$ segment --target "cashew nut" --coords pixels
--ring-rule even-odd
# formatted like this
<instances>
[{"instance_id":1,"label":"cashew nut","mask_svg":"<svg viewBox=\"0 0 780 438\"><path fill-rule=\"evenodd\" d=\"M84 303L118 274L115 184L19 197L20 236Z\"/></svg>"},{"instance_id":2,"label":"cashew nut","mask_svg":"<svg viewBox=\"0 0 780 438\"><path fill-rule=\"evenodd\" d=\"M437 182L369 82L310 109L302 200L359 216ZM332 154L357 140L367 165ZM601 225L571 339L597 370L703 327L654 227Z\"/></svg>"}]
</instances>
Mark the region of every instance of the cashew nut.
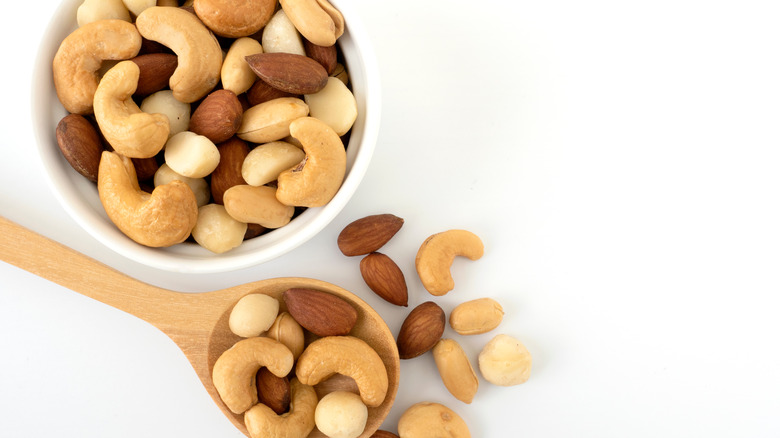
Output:
<instances>
[{"instance_id":1,"label":"cashew nut","mask_svg":"<svg viewBox=\"0 0 780 438\"><path fill-rule=\"evenodd\" d=\"M158 187L150 194L140 190L133 165L130 159L111 152L103 151L99 167L97 186L101 202L109 218L123 233L140 244L152 247L164 247L182 242L187 238L197 221L198 209L195 196L189 186L178 180Z\"/></svg>"},{"instance_id":2,"label":"cashew nut","mask_svg":"<svg viewBox=\"0 0 780 438\"><path fill-rule=\"evenodd\" d=\"M431 236L423 242L416 256L415 263L418 274L426 290L433 295L438 296L444 295L454 288L454 281L451 275L450 268L456 256L464 256L472 260L480 259L484 252L484 245L478 236L466 230L449 230Z\"/></svg>"},{"instance_id":3,"label":"cashew nut","mask_svg":"<svg viewBox=\"0 0 780 438\"><path fill-rule=\"evenodd\" d=\"M214 36L195 15L180 8L154 6L144 10L136 19L137 30L143 37L160 43L172 49L178 55L178 65L170 79L169 84L174 96L179 100L186 103L194 102L203 97L216 86L219 80L223 57L221 47Z\"/></svg>"},{"instance_id":4,"label":"cashew nut","mask_svg":"<svg viewBox=\"0 0 780 438\"><path fill-rule=\"evenodd\" d=\"M467 425L459 415L449 408L439 403L427 402L420 402L409 407L400 417L398 423L398 431L400 438L423 438L436 437L459 438L471 438Z\"/></svg>"},{"instance_id":5,"label":"cashew nut","mask_svg":"<svg viewBox=\"0 0 780 438\"><path fill-rule=\"evenodd\" d=\"M110 19L112 20L101 20L84 25L73 32L63 40L53 60L53 78L58 98L68 112L79 114L92 114L93 98L99 82L98 72L103 60L123 60L136 56L141 47L142 38L133 24L122 20Z\"/></svg>"},{"instance_id":6,"label":"cashew nut","mask_svg":"<svg viewBox=\"0 0 780 438\"><path fill-rule=\"evenodd\" d=\"M306 157L300 165L282 172L278 178L278 184L277 197L283 204L295 206L316 207L325 205L333 198L340 187L346 172L346 152L343 144L336 132L325 123L312 117L302 117L292 122L289 127L291 136L299 140L302 144Z\"/></svg>"},{"instance_id":7,"label":"cashew nut","mask_svg":"<svg viewBox=\"0 0 780 438\"><path fill-rule=\"evenodd\" d=\"M244 414L244 421L251 438L264 438L268 437L281 438L306 438L315 427L315 410L318 400L315 390L310 386L301 383L297 378L290 381L291 393L290 411L278 416L272 409L263 404L256 404Z\"/></svg>"},{"instance_id":8,"label":"cashew nut","mask_svg":"<svg viewBox=\"0 0 780 438\"><path fill-rule=\"evenodd\" d=\"M243 413L258 402L257 390L255 386L255 376L258 370L263 366L267 367L270 372L278 377L286 376L292 369L294 361L293 355L285 345L273 339L265 337L255 337L244 339L239 341L221 355L214 364L212 375L213 382L222 400L231 411L237 414Z\"/></svg>"},{"instance_id":9,"label":"cashew nut","mask_svg":"<svg viewBox=\"0 0 780 438\"><path fill-rule=\"evenodd\" d=\"M280 5L300 33L309 41L317 45L324 46L333 46L338 38L344 33L344 19L341 13L326 0L280 0Z\"/></svg>"},{"instance_id":10,"label":"cashew nut","mask_svg":"<svg viewBox=\"0 0 780 438\"><path fill-rule=\"evenodd\" d=\"M144 113L133 101L132 96L135 91L140 71L138 65L131 61L122 61L108 71L101 80L94 95L94 109L96 119L104 136L116 152L131 158L147 158L155 156L165 146L170 130L170 123L167 115Z\"/></svg>"},{"instance_id":11,"label":"cashew nut","mask_svg":"<svg viewBox=\"0 0 780 438\"><path fill-rule=\"evenodd\" d=\"M362 400L367 406L374 407L381 405L385 398L388 390L388 378L385 366L377 352L363 340L350 336L328 336L314 341L307 347L299 358L296 368L296 375L304 384L315 385L336 373L352 378L356 383Z\"/></svg>"}]
</instances>

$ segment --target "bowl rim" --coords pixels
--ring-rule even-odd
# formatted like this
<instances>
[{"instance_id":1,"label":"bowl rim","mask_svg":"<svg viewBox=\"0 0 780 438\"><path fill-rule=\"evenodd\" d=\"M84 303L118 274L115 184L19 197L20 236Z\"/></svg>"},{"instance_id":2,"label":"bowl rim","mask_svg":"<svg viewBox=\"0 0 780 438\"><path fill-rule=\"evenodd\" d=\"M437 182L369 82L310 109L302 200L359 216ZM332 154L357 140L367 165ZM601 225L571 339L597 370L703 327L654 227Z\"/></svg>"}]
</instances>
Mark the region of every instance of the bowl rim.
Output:
<instances>
[{"instance_id":1,"label":"bowl rim","mask_svg":"<svg viewBox=\"0 0 780 438\"><path fill-rule=\"evenodd\" d=\"M70 182L74 172L56 147L53 128L60 118L48 118L38 110L49 106L54 92L51 69L51 61L58 46L54 41L61 41L64 25L57 25L57 20L75 10L79 0L69 0L61 3L50 18L35 57L31 91L31 116L37 151L44 179L61 206L78 225L103 245L126 258L153 268L178 273L213 273L233 271L261 264L285 254L311 239L327 226L347 204L366 174L377 142L381 115L381 85L375 53L368 34L355 10L348 0L330 0L345 18L345 32L339 42L355 47L354 52L345 53L351 74L358 67L362 73L364 102L358 101L361 132L358 151L352 154L348 146L347 173L338 192L330 202L322 207L308 208L284 227L243 243L243 252L240 247L222 254L214 254L193 243L185 243L166 248L149 248L136 243L120 232L101 210L102 216L83 198L84 184L93 184L85 179L79 188ZM39 87L40 83L51 83L52 87ZM355 150L351 136L349 144ZM52 108L47 114L58 111Z\"/></svg>"}]
</instances>

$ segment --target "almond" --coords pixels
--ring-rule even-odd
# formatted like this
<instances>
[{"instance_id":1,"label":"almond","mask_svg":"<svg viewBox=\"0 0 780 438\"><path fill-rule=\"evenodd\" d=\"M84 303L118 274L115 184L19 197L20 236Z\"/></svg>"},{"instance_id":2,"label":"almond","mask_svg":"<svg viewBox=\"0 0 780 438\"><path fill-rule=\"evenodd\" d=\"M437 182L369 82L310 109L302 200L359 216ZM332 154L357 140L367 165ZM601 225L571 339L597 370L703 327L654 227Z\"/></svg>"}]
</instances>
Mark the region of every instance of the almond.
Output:
<instances>
[{"instance_id":1,"label":"almond","mask_svg":"<svg viewBox=\"0 0 780 438\"><path fill-rule=\"evenodd\" d=\"M408 304L408 291L403 272L391 258L383 253L373 252L364 257L360 263L360 270L364 280L370 289L385 300L393 304L406 307Z\"/></svg>"},{"instance_id":2,"label":"almond","mask_svg":"<svg viewBox=\"0 0 780 438\"><path fill-rule=\"evenodd\" d=\"M245 93L247 98L248 103L251 107L280 97L297 97L299 96L279 90L271 86L262 80L259 80L254 82L251 88Z\"/></svg>"},{"instance_id":3,"label":"almond","mask_svg":"<svg viewBox=\"0 0 780 438\"><path fill-rule=\"evenodd\" d=\"M211 175L210 180L211 193L215 203L219 204L223 204L223 196L225 191L233 186L246 184L241 172L243 162L249 152L249 147L247 143L237 137L233 137L227 141L216 145L220 155L219 163Z\"/></svg>"},{"instance_id":4,"label":"almond","mask_svg":"<svg viewBox=\"0 0 780 438\"><path fill-rule=\"evenodd\" d=\"M319 336L335 336L346 335L351 331L357 320L357 312L351 304L341 298L326 292L310 289L293 288L284 292L283 297L287 310L302 327Z\"/></svg>"},{"instance_id":5,"label":"almond","mask_svg":"<svg viewBox=\"0 0 780 438\"><path fill-rule=\"evenodd\" d=\"M98 170L103 148L101 138L95 126L83 116L75 114L69 114L60 120L56 128L56 137L57 143L63 155L68 162L77 172L93 182L97 181Z\"/></svg>"},{"instance_id":6,"label":"almond","mask_svg":"<svg viewBox=\"0 0 780 438\"><path fill-rule=\"evenodd\" d=\"M421 304L413 309L405 319L398 334L397 343L400 359L410 359L419 356L433 348L440 339L443 334L445 325L445 314L441 307L432 301L428 301Z\"/></svg>"},{"instance_id":7,"label":"almond","mask_svg":"<svg viewBox=\"0 0 780 438\"><path fill-rule=\"evenodd\" d=\"M229 90L216 90L210 94L204 99L193 113L190 119L189 130L195 133L206 137L214 143L220 143L228 140L235 134L241 125L243 110L241 103L235 93Z\"/></svg>"},{"instance_id":8,"label":"almond","mask_svg":"<svg viewBox=\"0 0 780 438\"><path fill-rule=\"evenodd\" d=\"M338 246L342 253L347 256L365 255L378 250L392 238L400 229L403 226L404 220L391 214L380 214L363 217L349 224L342 230L337 239Z\"/></svg>"},{"instance_id":9,"label":"almond","mask_svg":"<svg viewBox=\"0 0 780 438\"><path fill-rule=\"evenodd\" d=\"M309 57L320 63L326 71L328 75L331 75L335 70L337 64L338 52L336 46L321 46L314 44L309 41L304 39L304 46L306 54Z\"/></svg>"},{"instance_id":10,"label":"almond","mask_svg":"<svg viewBox=\"0 0 780 438\"><path fill-rule=\"evenodd\" d=\"M165 88L169 85L170 78L174 72L178 65L178 56L167 53L150 53L148 54L140 55L132 59L138 66L140 71L138 83L135 93L137 95L144 96L152 94Z\"/></svg>"},{"instance_id":11,"label":"almond","mask_svg":"<svg viewBox=\"0 0 780 438\"><path fill-rule=\"evenodd\" d=\"M398 438L398 436L397 435L390 432L381 430L377 430L370 438Z\"/></svg>"},{"instance_id":12,"label":"almond","mask_svg":"<svg viewBox=\"0 0 780 438\"><path fill-rule=\"evenodd\" d=\"M298 95L313 94L324 88L327 82L328 74L324 67L315 60L302 55L278 52L279 53L259 53L250 55L245 58L251 69L264 81L276 89Z\"/></svg>"},{"instance_id":13,"label":"almond","mask_svg":"<svg viewBox=\"0 0 780 438\"><path fill-rule=\"evenodd\" d=\"M271 373L266 367L261 367L256 376L256 384L258 396L258 402L262 403L272 409L277 415L281 415L289 410L291 398L289 378L285 377L278 377Z\"/></svg>"},{"instance_id":14,"label":"almond","mask_svg":"<svg viewBox=\"0 0 780 438\"><path fill-rule=\"evenodd\" d=\"M151 157L147 158L131 158L136 172L137 177L139 181L143 181L152 179L159 168L160 167L156 157Z\"/></svg>"}]
</instances>

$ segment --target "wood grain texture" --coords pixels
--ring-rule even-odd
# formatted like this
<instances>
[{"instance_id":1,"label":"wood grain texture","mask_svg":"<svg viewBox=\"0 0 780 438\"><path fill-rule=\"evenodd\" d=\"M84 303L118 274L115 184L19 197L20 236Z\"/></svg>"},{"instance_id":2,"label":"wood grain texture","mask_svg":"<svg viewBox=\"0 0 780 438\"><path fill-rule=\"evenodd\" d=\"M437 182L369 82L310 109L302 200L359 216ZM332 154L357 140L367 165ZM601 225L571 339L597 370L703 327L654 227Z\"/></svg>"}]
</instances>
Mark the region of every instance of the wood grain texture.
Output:
<instances>
[{"instance_id":1,"label":"wood grain texture","mask_svg":"<svg viewBox=\"0 0 780 438\"><path fill-rule=\"evenodd\" d=\"M240 338L230 332L228 325L229 312L235 302L247 293L265 293L280 301L280 311L286 311L281 295L289 288L310 288L326 291L340 296L354 306L358 312L358 320L351 334L364 340L378 352L386 366L390 384L387 397L381 406L369 409L369 418L363 438L370 437L379 427L391 408L398 388L400 369L399 357L393 335L382 318L361 299L342 288L320 280L305 278L277 278L254 282L205 293L182 293L156 287L130 277L91 258L5 219L0 216L0 259L62 286L138 317L157 327L174 341L189 360L204 386L215 402L236 427L247 435L242 416L231 413L220 399L212 382L211 371L217 358ZM354 390L354 381L335 375L332 380L323 382L315 388L320 395L337 389ZM308 437L325 437L316 428Z\"/></svg>"}]
</instances>

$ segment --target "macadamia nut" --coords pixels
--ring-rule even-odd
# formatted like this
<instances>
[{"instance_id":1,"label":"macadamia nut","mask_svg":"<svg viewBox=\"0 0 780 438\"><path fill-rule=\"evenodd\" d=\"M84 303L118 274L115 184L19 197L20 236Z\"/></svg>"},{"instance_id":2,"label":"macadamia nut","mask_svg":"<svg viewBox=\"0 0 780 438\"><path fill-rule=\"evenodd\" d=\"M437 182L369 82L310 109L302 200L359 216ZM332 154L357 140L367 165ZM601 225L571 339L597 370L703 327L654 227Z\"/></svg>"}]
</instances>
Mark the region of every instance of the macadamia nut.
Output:
<instances>
[{"instance_id":1,"label":"macadamia nut","mask_svg":"<svg viewBox=\"0 0 780 438\"><path fill-rule=\"evenodd\" d=\"M242 165L242 175L244 179L249 185L256 186L261 186L277 179L280 173L298 164L305 158L305 154L303 150L289 143L282 141L278 141L260 145L249 152Z\"/></svg>"},{"instance_id":2,"label":"macadamia nut","mask_svg":"<svg viewBox=\"0 0 780 438\"><path fill-rule=\"evenodd\" d=\"M357 103L353 94L342 81L334 77L329 77L327 84L323 89L316 93L303 96L309 108L310 116L318 119L324 122L332 128L341 137L350 130L357 117Z\"/></svg>"},{"instance_id":3,"label":"macadamia nut","mask_svg":"<svg viewBox=\"0 0 780 438\"><path fill-rule=\"evenodd\" d=\"M137 16L141 14L144 10L153 6L157 6L157 0L122 0L127 9L134 15Z\"/></svg>"},{"instance_id":4,"label":"macadamia nut","mask_svg":"<svg viewBox=\"0 0 780 438\"><path fill-rule=\"evenodd\" d=\"M210 188L208 182L203 178L191 178L183 176L173 171L168 165L164 163L158 169L155 173L153 182L155 187L163 185L175 180L181 181L187 184L192 190L195 195L198 207L206 205L210 199Z\"/></svg>"},{"instance_id":5,"label":"macadamia nut","mask_svg":"<svg viewBox=\"0 0 780 438\"><path fill-rule=\"evenodd\" d=\"M79 27L92 22L107 19L116 19L131 22L131 18L128 10L122 0L84 0L77 10L77 23Z\"/></svg>"},{"instance_id":6,"label":"macadamia nut","mask_svg":"<svg viewBox=\"0 0 780 438\"><path fill-rule=\"evenodd\" d=\"M504 334L499 334L486 344L478 357L479 367L484 378L491 383L501 386L511 386L521 384L527 381L531 371L532 359L528 350L520 341Z\"/></svg>"},{"instance_id":7,"label":"macadamia nut","mask_svg":"<svg viewBox=\"0 0 780 438\"><path fill-rule=\"evenodd\" d=\"M315 424L319 430L330 438L355 438L361 435L366 425L368 414L366 405L361 400L360 396L351 392L341 391L334 391L321 398L315 410Z\"/></svg>"},{"instance_id":8,"label":"macadamia nut","mask_svg":"<svg viewBox=\"0 0 780 438\"><path fill-rule=\"evenodd\" d=\"M261 42L263 48L266 53L275 53L280 52L297 54L305 56L305 50L301 36L298 31L283 10L279 9L266 25L263 31Z\"/></svg>"},{"instance_id":9,"label":"macadamia nut","mask_svg":"<svg viewBox=\"0 0 780 438\"><path fill-rule=\"evenodd\" d=\"M218 254L226 252L238 246L242 243L247 228L247 224L237 221L230 216L222 205L214 204L208 204L198 209L197 223L192 230L192 235L197 243L208 250Z\"/></svg>"},{"instance_id":10,"label":"macadamia nut","mask_svg":"<svg viewBox=\"0 0 780 438\"><path fill-rule=\"evenodd\" d=\"M258 336L269 329L276 319L279 309L279 301L269 295L261 294L250 294L243 297L236 303L231 312L229 318L229 326L231 331L236 335L247 338Z\"/></svg>"},{"instance_id":11,"label":"macadamia nut","mask_svg":"<svg viewBox=\"0 0 780 438\"><path fill-rule=\"evenodd\" d=\"M207 138L189 131L184 131L170 138L166 144L164 153L165 161L176 173L192 178L202 178L212 173L219 163L220 159L220 154L215 144Z\"/></svg>"},{"instance_id":12,"label":"macadamia nut","mask_svg":"<svg viewBox=\"0 0 780 438\"><path fill-rule=\"evenodd\" d=\"M191 110L190 104L178 101L173 95L172 90L163 90L152 94L145 98L141 103L140 108L143 112L153 114L162 114L168 117L170 126L169 138L179 133L187 130L190 122Z\"/></svg>"}]
</instances>

